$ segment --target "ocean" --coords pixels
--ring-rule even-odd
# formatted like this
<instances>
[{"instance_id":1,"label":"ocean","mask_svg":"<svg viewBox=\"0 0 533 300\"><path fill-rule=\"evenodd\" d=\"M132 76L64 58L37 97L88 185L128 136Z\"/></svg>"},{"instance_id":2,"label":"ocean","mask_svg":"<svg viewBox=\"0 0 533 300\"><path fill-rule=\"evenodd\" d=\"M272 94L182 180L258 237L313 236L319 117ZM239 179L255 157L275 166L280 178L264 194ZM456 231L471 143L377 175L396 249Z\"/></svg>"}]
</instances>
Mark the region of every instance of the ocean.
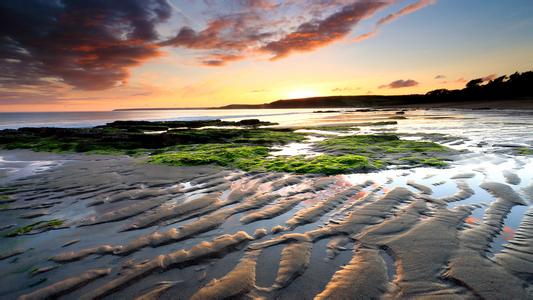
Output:
<instances>
[{"instance_id":1,"label":"ocean","mask_svg":"<svg viewBox=\"0 0 533 300\"><path fill-rule=\"evenodd\" d=\"M71 112L28 112L4 113L0 112L0 129L14 129L22 127L89 127L101 125L118 120L134 120L165 121L176 120L180 121L218 119L237 121L243 119L258 118L265 121L277 122L286 125L290 125L297 124L309 119L316 118L318 114L312 114L317 109L279 109L229 110L200 109L196 110L146 110L124 111L105 111Z\"/></svg>"},{"instance_id":2,"label":"ocean","mask_svg":"<svg viewBox=\"0 0 533 300\"><path fill-rule=\"evenodd\" d=\"M356 124L367 121L371 119L375 121L389 121L394 112L386 111L370 111L356 112L354 108L339 108L337 109L237 109L233 110L211 109L185 110L144 110L122 111L74 112L40 112L0 113L0 129L15 129L23 127L89 127L101 125L118 120L177 121L220 119L231 121L236 121L253 118L277 123L281 126L298 126L351 123ZM530 134L533 130L533 111L523 110L486 110L441 109L437 110L411 110L405 119L395 119L397 124L388 128L396 132L411 133L434 133L465 137L469 145L482 143L491 146L524 146L529 147L533 145L533 140ZM319 110L335 110L340 112L334 113L313 113ZM362 127L360 133L373 133L369 128Z\"/></svg>"}]
</instances>

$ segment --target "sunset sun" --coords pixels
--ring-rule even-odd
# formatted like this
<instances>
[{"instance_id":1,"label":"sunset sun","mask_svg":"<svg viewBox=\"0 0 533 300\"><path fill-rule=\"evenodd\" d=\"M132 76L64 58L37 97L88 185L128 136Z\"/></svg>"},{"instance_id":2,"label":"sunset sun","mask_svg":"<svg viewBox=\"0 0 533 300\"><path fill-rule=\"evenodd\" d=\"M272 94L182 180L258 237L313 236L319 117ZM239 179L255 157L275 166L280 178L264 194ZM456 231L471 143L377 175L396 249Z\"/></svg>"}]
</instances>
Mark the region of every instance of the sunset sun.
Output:
<instances>
[{"instance_id":1,"label":"sunset sun","mask_svg":"<svg viewBox=\"0 0 533 300\"><path fill-rule=\"evenodd\" d=\"M305 98L314 97L318 96L318 94L315 90L309 89L292 89L294 90L290 90L286 95L286 98L291 99L296 99Z\"/></svg>"}]
</instances>

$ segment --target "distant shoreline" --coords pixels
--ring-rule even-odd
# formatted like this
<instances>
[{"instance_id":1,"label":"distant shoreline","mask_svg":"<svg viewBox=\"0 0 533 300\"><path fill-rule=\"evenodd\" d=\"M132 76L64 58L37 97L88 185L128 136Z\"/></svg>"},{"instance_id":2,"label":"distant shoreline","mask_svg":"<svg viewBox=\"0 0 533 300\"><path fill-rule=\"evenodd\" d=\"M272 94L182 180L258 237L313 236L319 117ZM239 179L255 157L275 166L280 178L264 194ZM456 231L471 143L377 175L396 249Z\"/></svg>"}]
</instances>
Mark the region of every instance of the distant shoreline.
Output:
<instances>
[{"instance_id":1,"label":"distant shoreline","mask_svg":"<svg viewBox=\"0 0 533 300\"><path fill-rule=\"evenodd\" d=\"M114 109L111 111L133 111L152 110L194 110L213 109L210 107L197 107L195 108L130 108Z\"/></svg>"},{"instance_id":2,"label":"distant shoreline","mask_svg":"<svg viewBox=\"0 0 533 300\"><path fill-rule=\"evenodd\" d=\"M516 99L508 100L493 100L483 101L479 100L471 101L456 101L424 103L415 97L415 100L410 103L399 103L399 100L405 100L404 96L331 96L329 97L320 97L297 99L279 100L274 102L262 104L234 104L218 107L177 108L138 108L116 109L112 111L150 111L173 110L189 110L242 109L316 109L349 108L399 109L405 108L416 109L502 109L533 110L533 98ZM376 103L371 103L372 100L376 100Z\"/></svg>"}]
</instances>

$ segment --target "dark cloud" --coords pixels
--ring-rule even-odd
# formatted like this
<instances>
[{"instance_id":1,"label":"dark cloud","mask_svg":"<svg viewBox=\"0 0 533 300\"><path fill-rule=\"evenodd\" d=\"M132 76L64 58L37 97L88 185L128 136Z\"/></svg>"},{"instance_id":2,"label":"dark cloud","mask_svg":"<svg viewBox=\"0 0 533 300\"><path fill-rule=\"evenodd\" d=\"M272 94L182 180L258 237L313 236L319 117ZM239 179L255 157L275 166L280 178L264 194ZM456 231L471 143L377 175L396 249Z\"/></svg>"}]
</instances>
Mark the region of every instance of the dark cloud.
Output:
<instances>
[{"instance_id":1,"label":"dark cloud","mask_svg":"<svg viewBox=\"0 0 533 300\"><path fill-rule=\"evenodd\" d=\"M33 85L46 84L45 78L57 78L74 87L89 90L103 89L118 85L126 81L129 74L127 69L159 54L158 46L153 43L159 38L155 27L170 17L170 7L165 0L112 1L94 0L39 1L35 0L13 1L0 1L0 73L0 82L1 86L20 85Z\"/></svg>"},{"instance_id":2,"label":"dark cloud","mask_svg":"<svg viewBox=\"0 0 533 300\"><path fill-rule=\"evenodd\" d=\"M380 89L386 88L393 89L410 87L417 86L419 83L416 81L411 79L403 80L400 80L402 79L391 82L391 83L379 86Z\"/></svg>"},{"instance_id":3,"label":"dark cloud","mask_svg":"<svg viewBox=\"0 0 533 300\"><path fill-rule=\"evenodd\" d=\"M362 20L374 14L378 9L382 8L389 3L381 1L360 1L343 7L340 11L333 14L321 20L315 20L301 24L296 30L288 34L279 40L268 43L262 49L273 54L272 59L278 59L286 56L293 52L310 51L341 39L348 35L353 27Z\"/></svg>"},{"instance_id":4,"label":"dark cloud","mask_svg":"<svg viewBox=\"0 0 533 300\"><path fill-rule=\"evenodd\" d=\"M448 78L444 75L437 75L433 78L437 80L441 79L445 79Z\"/></svg>"},{"instance_id":5,"label":"dark cloud","mask_svg":"<svg viewBox=\"0 0 533 300\"><path fill-rule=\"evenodd\" d=\"M229 62L244 59L245 57L241 55L231 54L213 54L208 56L202 60L202 63L207 66L216 66L214 67L222 66Z\"/></svg>"},{"instance_id":6,"label":"dark cloud","mask_svg":"<svg viewBox=\"0 0 533 300\"><path fill-rule=\"evenodd\" d=\"M162 46L168 46L181 47L193 49L204 49L229 50L244 50L250 43L254 41L254 36L250 34L245 34L244 36L237 34L239 31L238 29L242 24L247 16L232 16L214 20L209 23L206 29L198 32L188 27L181 28L178 34L173 38L159 44Z\"/></svg>"}]
</instances>

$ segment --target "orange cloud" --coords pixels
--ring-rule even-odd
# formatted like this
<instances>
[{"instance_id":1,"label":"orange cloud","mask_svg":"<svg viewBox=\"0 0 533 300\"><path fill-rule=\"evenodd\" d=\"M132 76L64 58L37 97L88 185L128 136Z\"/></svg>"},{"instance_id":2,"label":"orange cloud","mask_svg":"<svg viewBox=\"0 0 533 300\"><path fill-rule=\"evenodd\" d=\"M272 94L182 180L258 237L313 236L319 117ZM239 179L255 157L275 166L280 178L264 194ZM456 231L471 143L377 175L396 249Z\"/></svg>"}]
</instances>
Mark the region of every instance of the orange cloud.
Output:
<instances>
[{"instance_id":1,"label":"orange cloud","mask_svg":"<svg viewBox=\"0 0 533 300\"><path fill-rule=\"evenodd\" d=\"M343 7L341 11L337 12L322 20L306 22L302 24L294 31L288 34L279 40L268 43L262 49L273 54L273 60L285 57L292 52L299 52L310 51L331 43L345 37L351 31L352 27L364 19L372 15L379 9L387 5L387 2L377 1L365 1L361 2L356 2L350 5Z\"/></svg>"}]
</instances>

